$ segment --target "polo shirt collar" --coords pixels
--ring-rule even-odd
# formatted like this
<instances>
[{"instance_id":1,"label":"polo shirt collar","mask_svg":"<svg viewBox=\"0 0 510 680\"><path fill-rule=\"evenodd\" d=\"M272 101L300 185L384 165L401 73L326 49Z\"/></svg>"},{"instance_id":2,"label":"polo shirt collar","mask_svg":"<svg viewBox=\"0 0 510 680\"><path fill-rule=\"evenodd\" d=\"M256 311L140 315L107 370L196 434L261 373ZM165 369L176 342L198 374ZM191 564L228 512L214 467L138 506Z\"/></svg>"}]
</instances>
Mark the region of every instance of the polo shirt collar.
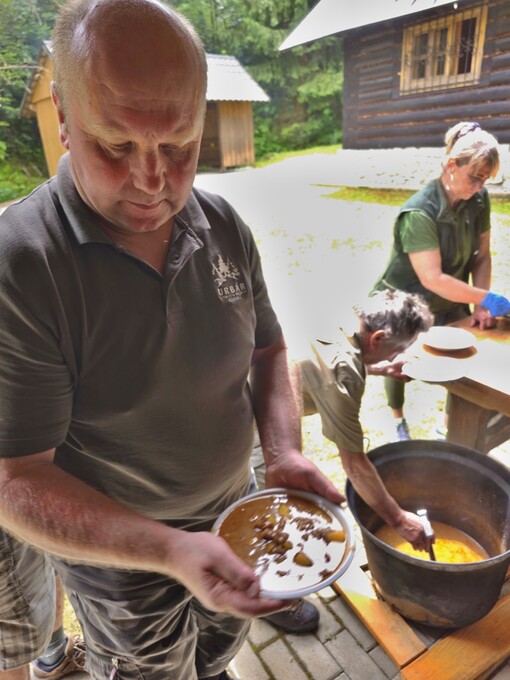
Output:
<instances>
[{"instance_id":1,"label":"polo shirt collar","mask_svg":"<svg viewBox=\"0 0 510 680\"><path fill-rule=\"evenodd\" d=\"M74 234L78 243L81 245L89 243L103 243L112 245L113 241L109 238L97 224L97 216L95 212L90 209L82 199L77 190L72 176L69 155L68 153L60 158L57 170L57 184L59 200L63 208L70 227Z\"/></svg>"},{"instance_id":2,"label":"polo shirt collar","mask_svg":"<svg viewBox=\"0 0 510 680\"><path fill-rule=\"evenodd\" d=\"M70 164L69 154L67 153L60 159L57 171L57 186L59 199L71 229L77 241L81 245L89 243L101 243L115 245L112 240L97 224L98 218L96 213L83 201L76 188L72 175ZM199 203L193 190L186 204L176 218L177 231L186 230L193 232L209 230L210 226L206 216Z\"/></svg>"}]
</instances>

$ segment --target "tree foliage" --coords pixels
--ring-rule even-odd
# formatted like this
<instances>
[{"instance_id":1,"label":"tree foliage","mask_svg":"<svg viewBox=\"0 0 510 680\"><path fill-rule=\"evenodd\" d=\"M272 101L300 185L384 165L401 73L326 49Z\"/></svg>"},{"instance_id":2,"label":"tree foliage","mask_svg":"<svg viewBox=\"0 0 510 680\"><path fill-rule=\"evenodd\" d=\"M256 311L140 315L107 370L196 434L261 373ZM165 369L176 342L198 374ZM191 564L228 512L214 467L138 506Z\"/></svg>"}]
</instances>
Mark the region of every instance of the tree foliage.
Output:
<instances>
[{"instance_id":1,"label":"tree foliage","mask_svg":"<svg viewBox=\"0 0 510 680\"><path fill-rule=\"evenodd\" d=\"M272 99L269 104L254 104L257 151L259 155L274 151L304 148L315 145L338 143L341 137L343 69L342 48L338 37L325 38L308 45L280 52L278 48L291 31L316 4L316 0L176 0L173 5L189 18L201 35L209 53L234 54Z\"/></svg>"},{"instance_id":2,"label":"tree foliage","mask_svg":"<svg viewBox=\"0 0 510 680\"><path fill-rule=\"evenodd\" d=\"M7 154L11 157L40 163L42 159L41 147L38 136L37 126L34 120L23 120L19 118L20 107L26 87L35 66L42 42L49 37L58 5L57 0L0 0L0 159Z\"/></svg>"},{"instance_id":3,"label":"tree foliage","mask_svg":"<svg viewBox=\"0 0 510 680\"><path fill-rule=\"evenodd\" d=\"M342 72L341 44L337 37L326 38L308 45L281 52L277 49L290 32L312 8L316 0L194 0L176 0L172 4L191 21L201 36L208 52L235 55L271 98L268 104L254 104L257 155L283 150L304 148L312 145L336 143L340 140ZM37 59L43 40L50 38L53 22L61 0L0 0L0 160L5 157L44 164L35 119L21 121L19 114L24 93Z\"/></svg>"}]
</instances>

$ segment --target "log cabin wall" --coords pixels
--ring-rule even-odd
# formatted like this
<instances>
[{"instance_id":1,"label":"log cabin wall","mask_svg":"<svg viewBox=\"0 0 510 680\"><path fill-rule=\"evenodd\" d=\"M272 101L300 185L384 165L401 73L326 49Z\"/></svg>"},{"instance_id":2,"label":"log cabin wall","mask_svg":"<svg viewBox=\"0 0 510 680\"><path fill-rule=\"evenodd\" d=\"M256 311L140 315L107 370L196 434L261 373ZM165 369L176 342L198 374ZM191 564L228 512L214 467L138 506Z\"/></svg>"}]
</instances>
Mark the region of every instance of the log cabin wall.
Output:
<instances>
[{"instance_id":1,"label":"log cabin wall","mask_svg":"<svg viewBox=\"0 0 510 680\"><path fill-rule=\"evenodd\" d=\"M405 86L401 80L403 43L412 26L429 21L442 21L455 13L451 4L415 15L349 31L343 34L344 48L343 148L437 147L443 145L443 137L448 127L461 120L476 120L486 129L496 135L500 143L510 143L510 9L508 0L477 1L459 3L458 12L478 11L479 20L485 22L485 38L481 47L479 76L476 83L446 87L434 86L422 91L402 91Z\"/></svg>"}]
</instances>

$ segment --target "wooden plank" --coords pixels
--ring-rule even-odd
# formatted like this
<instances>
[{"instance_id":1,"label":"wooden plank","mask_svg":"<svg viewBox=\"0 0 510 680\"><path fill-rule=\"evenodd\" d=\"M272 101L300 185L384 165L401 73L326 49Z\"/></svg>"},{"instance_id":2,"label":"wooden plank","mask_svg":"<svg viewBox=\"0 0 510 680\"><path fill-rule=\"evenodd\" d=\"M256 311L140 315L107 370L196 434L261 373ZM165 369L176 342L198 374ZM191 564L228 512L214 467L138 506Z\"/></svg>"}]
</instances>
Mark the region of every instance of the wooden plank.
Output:
<instances>
[{"instance_id":1,"label":"wooden plank","mask_svg":"<svg viewBox=\"0 0 510 680\"><path fill-rule=\"evenodd\" d=\"M343 596L394 663L400 669L425 651L427 647L419 638L405 620L386 603L378 598L366 573L360 568L359 564L353 564L333 585L334 589Z\"/></svg>"},{"instance_id":2,"label":"wooden plank","mask_svg":"<svg viewBox=\"0 0 510 680\"><path fill-rule=\"evenodd\" d=\"M401 671L401 677L405 680L470 680L476 680L504 659L510 654L510 594L499 600L488 614L480 620L454 632L438 642L427 651Z\"/></svg>"}]
</instances>

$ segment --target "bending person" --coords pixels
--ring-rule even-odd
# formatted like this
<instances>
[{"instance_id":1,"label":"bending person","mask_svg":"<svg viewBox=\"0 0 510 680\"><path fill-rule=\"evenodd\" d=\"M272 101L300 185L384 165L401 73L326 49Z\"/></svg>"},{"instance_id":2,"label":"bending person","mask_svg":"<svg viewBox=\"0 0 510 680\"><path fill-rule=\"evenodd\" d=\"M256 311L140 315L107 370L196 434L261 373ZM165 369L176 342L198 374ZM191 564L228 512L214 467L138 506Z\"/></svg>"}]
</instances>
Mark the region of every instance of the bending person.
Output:
<instances>
[{"instance_id":1,"label":"bending person","mask_svg":"<svg viewBox=\"0 0 510 680\"><path fill-rule=\"evenodd\" d=\"M417 515L401 508L386 489L375 467L363 451L363 431L359 418L359 414L367 373L379 375L390 374L403 379L401 362L390 363L415 340L418 334L429 329L434 319L421 297L398 291L385 291L369 297L362 308L354 308L360 324L352 336L340 328L336 337L312 343L312 356L297 365L300 377L304 414L319 411L324 435L336 444L345 472L359 495L391 526L417 549L428 550L430 541L425 535L423 524Z\"/></svg>"},{"instance_id":2,"label":"bending person","mask_svg":"<svg viewBox=\"0 0 510 680\"><path fill-rule=\"evenodd\" d=\"M491 291L490 208L489 194L483 184L498 173L500 162L497 140L475 122L462 122L449 129L445 136L445 158L440 176L410 198L402 207L395 221L393 246L386 269L375 285L374 290L397 289L422 294L435 317L434 325L446 325L471 315L471 324L490 329L495 323L495 317L510 312L510 303L508 299ZM389 404L396 420L397 438L401 440L411 439L404 415L405 384L387 377L385 384ZM472 314L469 305L475 306Z\"/></svg>"}]
</instances>

